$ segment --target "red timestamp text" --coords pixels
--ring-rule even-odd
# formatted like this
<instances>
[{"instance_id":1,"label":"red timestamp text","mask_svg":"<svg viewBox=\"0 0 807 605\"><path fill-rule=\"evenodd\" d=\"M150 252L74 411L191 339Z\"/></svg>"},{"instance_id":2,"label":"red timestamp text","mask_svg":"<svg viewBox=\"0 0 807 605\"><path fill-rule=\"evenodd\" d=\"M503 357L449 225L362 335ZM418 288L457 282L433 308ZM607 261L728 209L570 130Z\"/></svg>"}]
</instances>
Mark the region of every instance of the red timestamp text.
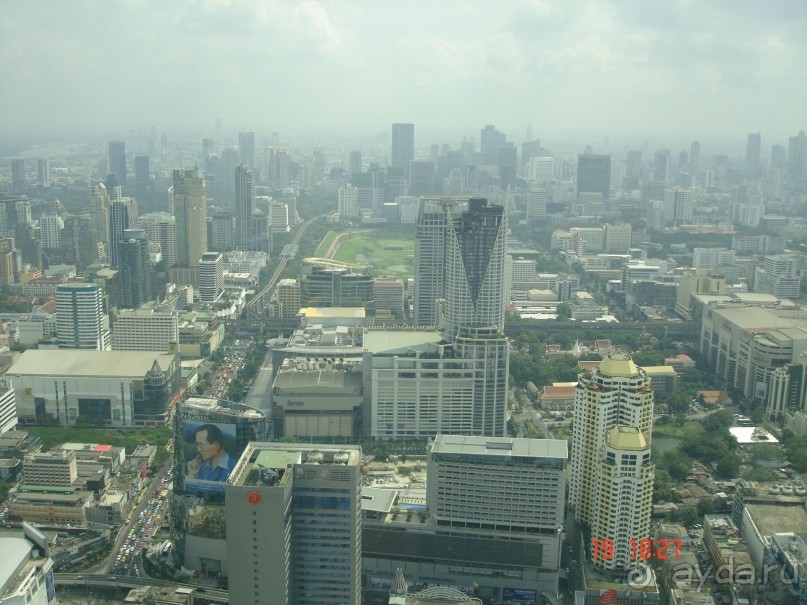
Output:
<instances>
[{"instance_id":1,"label":"red timestamp text","mask_svg":"<svg viewBox=\"0 0 807 605\"><path fill-rule=\"evenodd\" d=\"M638 540L634 539L629 539L631 560L641 559L646 560L655 558L661 560L679 557L682 541L678 539L661 539L657 540L643 539ZM592 539L592 558L595 560L599 559L608 560L614 559L615 551L614 541L610 539Z\"/></svg>"}]
</instances>

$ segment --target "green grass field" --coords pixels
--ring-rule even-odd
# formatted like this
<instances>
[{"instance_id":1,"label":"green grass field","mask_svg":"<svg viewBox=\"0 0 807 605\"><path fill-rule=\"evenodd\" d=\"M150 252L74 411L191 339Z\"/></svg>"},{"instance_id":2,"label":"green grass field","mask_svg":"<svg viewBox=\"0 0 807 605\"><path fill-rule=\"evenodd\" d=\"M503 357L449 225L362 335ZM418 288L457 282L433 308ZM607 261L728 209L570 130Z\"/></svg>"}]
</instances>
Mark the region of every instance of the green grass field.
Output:
<instances>
[{"instance_id":1,"label":"green grass field","mask_svg":"<svg viewBox=\"0 0 807 605\"><path fill-rule=\"evenodd\" d=\"M414 241L395 237L384 237L384 231L373 230L369 232L358 232L354 234L346 235L342 238L334 259L344 262L373 265L375 276L395 276L403 278L411 277L414 272ZM397 249L384 249L393 246Z\"/></svg>"}]
</instances>

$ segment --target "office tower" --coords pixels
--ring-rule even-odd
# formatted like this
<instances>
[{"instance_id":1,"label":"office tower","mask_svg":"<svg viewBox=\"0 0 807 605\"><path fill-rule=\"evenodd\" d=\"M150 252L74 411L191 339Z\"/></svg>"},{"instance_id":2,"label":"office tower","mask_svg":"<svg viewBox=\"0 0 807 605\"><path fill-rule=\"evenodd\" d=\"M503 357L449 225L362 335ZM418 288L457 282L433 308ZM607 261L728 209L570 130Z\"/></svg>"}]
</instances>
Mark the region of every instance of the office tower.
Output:
<instances>
[{"instance_id":1,"label":"office tower","mask_svg":"<svg viewBox=\"0 0 807 605\"><path fill-rule=\"evenodd\" d=\"M532 157L527 168L527 178L534 183L540 188L547 190L551 186L554 176L554 159L550 156Z\"/></svg>"},{"instance_id":2,"label":"office tower","mask_svg":"<svg viewBox=\"0 0 807 605\"><path fill-rule=\"evenodd\" d=\"M136 200L133 198L120 198L112 201L110 205L109 248L110 253L109 257L111 266L115 267L119 266L118 244L123 237L124 231L137 224L138 214Z\"/></svg>"},{"instance_id":3,"label":"office tower","mask_svg":"<svg viewBox=\"0 0 807 605\"><path fill-rule=\"evenodd\" d=\"M255 168L255 139L254 132L239 132L239 143L238 147L240 164L244 165L249 169Z\"/></svg>"},{"instance_id":4,"label":"office tower","mask_svg":"<svg viewBox=\"0 0 807 605\"><path fill-rule=\"evenodd\" d=\"M579 199L581 193L601 193L603 201L610 198L611 182L611 155L603 155L585 154L578 156L577 187L577 194Z\"/></svg>"},{"instance_id":5,"label":"office tower","mask_svg":"<svg viewBox=\"0 0 807 605\"><path fill-rule=\"evenodd\" d=\"M303 260L301 270L301 305L315 307L372 307L374 296L372 267L365 266L324 259L308 258Z\"/></svg>"},{"instance_id":6,"label":"office tower","mask_svg":"<svg viewBox=\"0 0 807 605\"><path fill-rule=\"evenodd\" d=\"M690 174L692 175L696 175L700 169L701 157L701 143L698 141L692 141L690 148L689 158Z\"/></svg>"},{"instance_id":7,"label":"office tower","mask_svg":"<svg viewBox=\"0 0 807 605\"><path fill-rule=\"evenodd\" d=\"M202 256L199 262L199 288L200 302L205 303L212 303L216 302L223 292L223 254L216 252L205 252Z\"/></svg>"},{"instance_id":8,"label":"office tower","mask_svg":"<svg viewBox=\"0 0 807 605\"><path fill-rule=\"evenodd\" d=\"M274 181L270 184L276 189L282 189L290 185L290 156L288 151L285 147L281 147L276 150L274 161Z\"/></svg>"},{"instance_id":9,"label":"office tower","mask_svg":"<svg viewBox=\"0 0 807 605\"><path fill-rule=\"evenodd\" d=\"M95 240L102 248L101 260L108 260L107 252L109 243L109 210L110 200L106 190L106 186L102 183L98 183L87 192L87 199L85 203L86 212L92 217Z\"/></svg>"},{"instance_id":10,"label":"office tower","mask_svg":"<svg viewBox=\"0 0 807 605\"><path fill-rule=\"evenodd\" d=\"M763 265L755 268L753 287L754 292L766 293L784 299L798 299L800 295L801 270L802 262L800 255L772 255L765 256Z\"/></svg>"},{"instance_id":11,"label":"office tower","mask_svg":"<svg viewBox=\"0 0 807 605\"><path fill-rule=\"evenodd\" d=\"M455 198L425 198L420 200L420 206L417 219L415 239L415 280L414 313L415 324L434 326L438 324L437 301L444 297L446 244L446 232L449 215L448 206L461 205L467 209L467 200Z\"/></svg>"},{"instance_id":12,"label":"office tower","mask_svg":"<svg viewBox=\"0 0 807 605\"><path fill-rule=\"evenodd\" d=\"M593 454L596 461L593 516L590 524L592 544L612 540L613 556L595 556L592 560L594 566L610 571L623 572L632 568L640 557L638 550L641 542L649 537L655 467L651 460L650 438L635 426L617 425L607 431L602 450Z\"/></svg>"},{"instance_id":13,"label":"office tower","mask_svg":"<svg viewBox=\"0 0 807 605\"><path fill-rule=\"evenodd\" d=\"M298 221L297 206L297 197L295 191L292 187L287 187L282 190L281 199L288 209L288 218L290 226L296 225Z\"/></svg>"},{"instance_id":14,"label":"office tower","mask_svg":"<svg viewBox=\"0 0 807 605\"><path fill-rule=\"evenodd\" d=\"M761 166L760 162L761 146L761 137L760 133L750 133L747 138L746 157L746 178L749 180L757 180L761 175Z\"/></svg>"},{"instance_id":15,"label":"office tower","mask_svg":"<svg viewBox=\"0 0 807 605\"><path fill-rule=\"evenodd\" d=\"M541 223L546 220L546 216L547 194L545 189L539 188L531 187L527 195L527 201L526 214L527 224L531 226Z\"/></svg>"},{"instance_id":16,"label":"office tower","mask_svg":"<svg viewBox=\"0 0 807 605\"><path fill-rule=\"evenodd\" d=\"M150 243L159 245L161 256L165 262L167 267L173 266L177 261L177 239L176 218L172 214L159 212L149 213L140 217L140 222L144 228L148 239Z\"/></svg>"},{"instance_id":17,"label":"office tower","mask_svg":"<svg viewBox=\"0 0 807 605\"><path fill-rule=\"evenodd\" d=\"M341 221L357 220L359 216L359 189L350 185L347 185L338 189L338 213Z\"/></svg>"},{"instance_id":18,"label":"office tower","mask_svg":"<svg viewBox=\"0 0 807 605\"><path fill-rule=\"evenodd\" d=\"M670 153L669 149L661 149L656 152L654 156L654 163L653 178L655 182L666 184L670 182L671 176Z\"/></svg>"},{"instance_id":19,"label":"office tower","mask_svg":"<svg viewBox=\"0 0 807 605\"><path fill-rule=\"evenodd\" d=\"M498 130L492 125L487 125L481 130L480 141L480 165L491 165L496 164L498 149L506 143L506 135Z\"/></svg>"},{"instance_id":20,"label":"office tower","mask_svg":"<svg viewBox=\"0 0 807 605\"><path fill-rule=\"evenodd\" d=\"M301 298L300 285L297 280L288 278L279 280L276 289L276 297L277 301L276 312L276 316L282 320L296 320L301 307Z\"/></svg>"},{"instance_id":21,"label":"office tower","mask_svg":"<svg viewBox=\"0 0 807 605\"><path fill-rule=\"evenodd\" d=\"M205 180L202 172L197 166L193 169L179 169L173 171L173 189L177 234L177 265L185 267L196 267L203 253L207 251L207 205Z\"/></svg>"},{"instance_id":22,"label":"office tower","mask_svg":"<svg viewBox=\"0 0 807 605\"><path fill-rule=\"evenodd\" d=\"M496 163L499 175L499 187L504 190L513 185L516 177L518 161L517 160L517 149L513 143L506 143L497 149L497 161Z\"/></svg>"},{"instance_id":23,"label":"office tower","mask_svg":"<svg viewBox=\"0 0 807 605\"><path fill-rule=\"evenodd\" d=\"M252 217L251 228L250 250L255 251L262 251L271 254L272 248L272 227L270 215L264 213L256 210L256 214Z\"/></svg>"},{"instance_id":24,"label":"office tower","mask_svg":"<svg viewBox=\"0 0 807 605\"><path fill-rule=\"evenodd\" d=\"M807 174L807 135L801 130L797 135L789 138L787 157L787 167L788 175L792 178L804 178Z\"/></svg>"},{"instance_id":25,"label":"office tower","mask_svg":"<svg viewBox=\"0 0 807 605\"><path fill-rule=\"evenodd\" d=\"M109 170L111 174L115 174L121 187L127 185L127 167L125 142L121 141L110 141L108 146L109 150Z\"/></svg>"},{"instance_id":26,"label":"office tower","mask_svg":"<svg viewBox=\"0 0 807 605\"><path fill-rule=\"evenodd\" d=\"M361 150L354 150L349 153L348 171L350 175L359 174L362 172L362 154Z\"/></svg>"},{"instance_id":27,"label":"office tower","mask_svg":"<svg viewBox=\"0 0 807 605\"><path fill-rule=\"evenodd\" d=\"M665 209L665 222L678 226L692 223L694 214L694 195L692 189L678 187L671 189L665 189L664 195Z\"/></svg>"},{"instance_id":28,"label":"office tower","mask_svg":"<svg viewBox=\"0 0 807 605\"><path fill-rule=\"evenodd\" d=\"M0 286L8 286L16 282L16 266L13 248L13 239L9 237L0 237Z\"/></svg>"},{"instance_id":29,"label":"office tower","mask_svg":"<svg viewBox=\"0 0 807 605\"><path fill-rule=\"evenodd\" d=\"M604 232L604 252L607 254L628 254L631 244L631 240L632 228L630 223L623 223L616 225L606 223L603 228Z\"/></svg>"},{"instance_id":30,"label":"office tower","mask_svg":"<svg viewBox=\"0 0 807 605\"><path fill-rule=\"evenodd\" d=\"M139 307L152 299L151 285L152 281L152 271L149 261L149 242L143 229L125 229L119 242L117 248L119 260L119 268L122 280L123 307L131 309Z\"/></svg>"},{"instance_id":31,"label":"office tower","mask_svg":"<svg viewBox=\"0 0 807 605\"><path fill-rule=\"evenodd\" d=\"M64 220L64 226L61 236L61 255L64 263L75 265L78 272L82 271L95 262L99 255L93 217L87 213L80 215L65 215Z\"/></svg>"},{"instance_id":32,"label":"office tower","mask_svg":"<svg viewBox=\"0 0 807 605\"><path fill-rule=\"evenodd\" d=\"M158 351L167 352L176 349L179 342L179 321L177 311L173 310L168 306L157 305L138 309L122 309L118 311L114 324L111 339L112 350L147 351Z\"/></svg>"},{"instance_id":33,"label":"office tower","mask_svg":"<svg viewBox=\"0 0 807 605\"><path fill-rule=\"evenodd\" d=\"M625 177L631 182L631 188L638 188L639 182L642 176L643 167L642 160L642 152L637 150L632 150L627 153L625 164Z\"/></svg>"},{"instance_id":34,"label":"office tower","mask_svg":"<svg viewBox=\"0 0 807 605\"><path fill-rule=\"evenodd\" d=\"M534 158L540 157L544 154L541 153L541 143L540 139L534 140L528 140L528 142L522 143L521 152L521 159L520 164L523 171L524 169L530 165L530 161Z\"/></svg>"},{"instance_id":35,"label":"office tower","mask_svg":"<svg viewBox=\"0 0 807 605\"><path fill-rule=\"evenodd\" d=\"M54 215L40 217L39 221L40 235L40 239L43 249L49 250L56 249L61 247L61 239L62 231L64 227L64 223L61 217Z\"/></svg>"},{"instance_id":36,"label":"office tower","mask_svg":"<svg viewBox=\"0 0 807 605\"><path fill-rule=\"evenodd\" d=\"M576 520L587 525L602 534L604 517L597 515L599 507L605 506L611 495L606 488L619 480L618 476L610 483L603 474L603 459L607 462L617 445L635 447L642 455L633 459L637 466L644 464L644 449L638 449L642 445L638 437L627 438L621 443L618 434L611 440L611 430L617 427L630 427L640 434L646 447L650 446L653 409L653 393L650 380L643 369L637 367L628 354L607 354L599 366L589 374L581 374L576 388L575 405L575 422L573 427L570 488L570 504L574 507ZM646 539L649 528L650 506L639 510L624 510L624 518L639 519L634 525L637 529L644 529L646 533L612 534L605 537L614 541L615 552L630 552L629 539Z\"/></svg>"},{"instance_id":37,"label":"office tower","mask_svg":"<svg viewBox=\"0 0 807 605\"><path fill-rule=\"evenodd\" d=\"M110 200L118 199L122 197L122 188L119 181L117 175L110 173L105 178L103 183L109 196Z\"/></svg>"},{"instance_id":38,"label":"office tower","mask_svg":"<svg viewBox=\"0 0 807 605\"><path fill-rule=\"evenodd\" d=\"M474 154L475 156L475 141L471 138L464 138L460 145L460 151L462 154L465 166L469 166L474 165L475 161Z\"/></svg>"},{"instance_id":39,"label":"office tower","mask_svg":"<svg viewBox=\"0 0 807 605\"><path fill-rule=\"evenodd\" d=\"M228 200L232 199L234 195L235 182L234 178L235 168L239 163L239 156L237 150L230 148L225 148L221 154L218 173L215 175L218 193Z\"/></svg>"},{"instance_id":40,"label":"office tower","mask_svg":"<svg viewBox=\"0 0 807 605\"><path fill-rule=\"evenodd\" d=\"M409 163L409 196L426 196L433 195L435 191L435 170L434 163L430 161L414 160Z\"/></svg>"},{"instance_id":41,"label":"office tower","mask_svg":"<svg viewBox=\"0 0 807 605\"><path fill-rule=\"evenodd\" d=\"M414 124L408 123L393 123L392 128L391 167L407 172L411 161L414 160Z\"/></svg>"},{"instance_id":42,"label":"office tower","mask_svg":"<svg viewBox=\"0 0 807 605\"><path fill-rule=\"evenodd\" d=\"M210 230L208 236L208 247L210 250L225 251L236 250L235 240L237 227L236 226L236 220L230 212L217 212L209 220Z\"/></svg>"},{"instance_id":43,"label":"office tower","mask_svg":"<svg viewBox=\"0 0 807 605\"><path fill-rule=\"evenodd\" d=\"M135 174L135 183L138 188L143 189L148 188L150 184L150 177L149 156L145 155L140 155L135 157L135 162L134 166Z\"/></svg>"},{"instance_id":44,"label":"office tower","mask_svg":"<svg viewBox=\"0 0 807 605\"><path fill-rule=\"evenodd\" d=\"M268 419L263 412L244 404L210 398L191 397L176 405L173 421L173 449L175 469L174 487L170 501L170 529L175 563L204 575L228 575L227 531L228 527L225 505L225 483L230 471L250 442L264 442L270 438ZM197 434L209 440L211 432L220 432L225 457L215 450L221 463L215 482L187 472L189 462L200 459L200 453L197 443ZM252 535L253 526L250 515L241 517L240 521L249 526L245 529ZM213 456L208 452L205 456L209 459L212 477ZM243 554L250 555L254 549L241 548ZM229 562L232 570L236 562L234 553ZM275 592L264 592L265 596Z\"/></svg>"},{"instance_id":45,"label":"office tower","mask_svg":"<svg viewBox=\"0 0 807 605\"><path fill-rule=\"evenodd\" d=\"M50 170L49 159L45 158L41 158L37 160L37 171L38 183L46 187L50 185Z\"/></svg>"},{"instance_id":46,"label":"office tower","mask_svg":"<svg viewBox=\"0 0 807 605\"><path fill-rule=\"evenodd\" d=\"M340 447L312 444L251 443L247 447L225 485L230 598L233 603L264 605L269 594L274 605L313 605L323 603L355 604L361 602L361 449L356 446Z\"/></svg>"},{"instance_id":47,"label":"office tower","mask_svg":"<svg viewBox=\"0 0 807 605\"><path fill-rule=\"evenodd\" d=\"M103 294L100 286L94 283L67 283L57 286L55 295L56 303L57 331L60 348L96 350L104 351L110 349L109 320L103 310Z\"/></svg>"},{"instance_id":48,"label":"office tower","mask_svg":"<svg viewBox=\"0 0 807 605\"><path fill-rule=\"evenodd\" d=\"M13 159L11 163L12 190L17 191L23 190L26 184L25 165L24 159Z\"/></svg>"},{"instance_id":49,"label":"office tower","mask_svg":"<svg viewBox=\"0 0 807 605\"><path fill-rule=\"evenodd\" d=\"M239 164L235 170L235 248L246 250L249 249L251 224L255 209L255 183L248 165Z\"/></svg>"}]
</instances>

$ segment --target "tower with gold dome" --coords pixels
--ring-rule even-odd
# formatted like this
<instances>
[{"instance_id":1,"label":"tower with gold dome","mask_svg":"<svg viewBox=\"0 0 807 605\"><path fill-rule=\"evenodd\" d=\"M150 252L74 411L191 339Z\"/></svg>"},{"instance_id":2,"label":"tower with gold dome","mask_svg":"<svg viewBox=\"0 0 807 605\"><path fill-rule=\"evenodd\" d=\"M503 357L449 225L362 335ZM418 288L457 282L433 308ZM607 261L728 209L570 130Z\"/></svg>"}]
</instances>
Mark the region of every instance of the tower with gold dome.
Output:
<instances>
[{"instance_id":1,"label":"tower with gold dome","mask_svg":"<svg viewBox=\"0 0 807 605\"><path fill-rule=\"evenodd\" d=\"M609 353L592 373L581 375L576 388L571 464L570 503L574 508L576 520L591 528L591 539L613 539L617 556L607 559L599 557L592 563L605 568L627 568L630 564L630 540L646 539L649 528L653 480L653 466L650 461L651 433L654 399L650 378L633 361L629 355ZM622 556L627 551L628 559Z\"/></svg>"}]
</instances>

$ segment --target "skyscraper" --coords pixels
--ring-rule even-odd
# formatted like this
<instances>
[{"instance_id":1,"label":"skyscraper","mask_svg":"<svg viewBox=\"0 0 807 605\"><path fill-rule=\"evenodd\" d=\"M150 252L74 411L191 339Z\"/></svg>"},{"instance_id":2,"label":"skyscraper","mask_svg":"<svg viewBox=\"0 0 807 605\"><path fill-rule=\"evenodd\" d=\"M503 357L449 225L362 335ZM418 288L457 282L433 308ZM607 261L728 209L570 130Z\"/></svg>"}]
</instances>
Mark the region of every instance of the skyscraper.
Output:
<instances>
[{"instance_id":1,"label":"skyscraper","mask_svg":"<svg viewBox=\"0 0 807 605\"><path fill-rule=\"evenodd\" d=\"M653 471L650 465L650 449L653 408L653 393L650 380L645 371L637 366L627 354L607 354L599 366L589 374L581 374L576 388L575 421L573 429L570 489L570 504L574 507L576 520L590 526L592 538L614 540L615 561L594 560L595 564L612 568L616 565L624 568L631 559L630 539L637 541L648 538L653 478Z\"/></svg>"},{"instance_id":2,"label":"skyscraper","mask_svg":"<svg viewBox=\"0 0 807 605\"><path fill-rule=\"evenodd\" d=\"M536 225L546 220L547 193L545 189L536 187L531 187L527 195L527 200L526 217L528 225Z\"/></svg>"},{"instance_id":3,"label":"skyscraper","mask_svg":"<svg viewBox=\"0 0 807 605\"><path fill-rule=\"evenodd\" d=\"M408 123L393 123L392 129L391 166L407 172L409 168L409 164L414 158L414 124Z\"/></svg>"},{"instance_id":4,"label":"skyscraper","mask_svg":"<svg viewBox=\"0 0 807 605\"><path fill-rule=\"evenodd\" d=\"M64 219L64 227L61 238L62 258L64 263L75 265L78 271L82 271L99 257L98 244L95 231L93 217L89 213L79 215L67 215Z\"/></svg>"},{"instance_id":5,"label":"skyscraper","mask_svg":"<svg viewBox=\"0 0 807 605\"><path fill-rule=\"evenodd\" d=\"M43 249L50 250L61 247L61 235L64 224L63 219L56 215L44 215L39 218L40 238Z\"/></svg>"},{"instance_id":6,"label":"skyscraper","mask_svg":"<svg viewBox=\"0 0 807 605\"><path fill-rule=\"evenodd\" d=\"M150 184L150 179L149 156L145 155L140 155L135 157L135 180L136 186L140 189L146 189Z\"/></svg>"},{"instance_id":7,"label":"skyscraper","mask_svg":"<svg viewBox=\"0 0 807 605\"><path fill-rule=\"evenodd\" d=\"M701 156L701 143L698 141L693 141L691 144L689 157L690 173L692 176L696 176L700 168Z\"/></svg>"},{"instance_id":8,"label":"skyscraper","mask_svg":"<svg viewBox=\"0 0 807 605\"><path fill-rule=\"evenodd\" d=\"M680 187L676 187L672 189L665 189L664 195L665 199L665 222L671 222L676 225L691 224L694 216L694 195L691 189Z\"/></svg>"},{"instance_id":9,"label":"skyscraper","mask_svg":"<svg viewBox=\"0 0 807 605\"><path fill-rule=\"evenodd\" d=\"M350 185L344 187L340 187L338 191L338 209L339 219L343 221L358 219L359 213L358 189Z\"/></svg>"},{"instance_id":10,"label":"skyscraper","mask_svg":"<svg viewBox=\"0 0 807 605\"><path fill-rule=\"evenodd\" d=\"M126 153L125 142L121 141L110 141L108 146L109 152L109 172L116 175L121 186L125 186L127 182L127 172Z\"/></svg>"},{"instance_id":11,"label":"skyscraper","mask_svg":"<svg viewBox=\"0 0 807 605\"><path fill-rule=\"evenodd\" d=\"M654 163L653 178L655 182L666 184L670 182L671 175L670 152L668 149L661 149L656 152L654 156Z\"/></svg>"},{"instance_id":12,"label":"skyscraper","mask_svg":"<svg viewBox=\"0 0 807 605\"><path fill-rule=\"evenodd\" d=\"M193 169L179 169L173 171L173 189L177 235L177 264L184 267L197 267L203 253L207 251L207 205L205 180L202 172L197 166Z\"/></svg>"},{"instance_id":13,"label":"skyscraper","mask_svg":"<svg viewBox=\"0 0 807 605\"><path fill-rule=\"evenodd\" d=\"M41 158L37 160L37 182L41 185L46 186L50 186L50 167L48 158Z\"/></svg>"},{"instance_id":14,"label":"skyscraper","mask_svg":"<svg viewBox=\"0 0 807 605\"><path fill-rule=\"evenodd\" d=\"M409 196L429 196L435 194L435 169L433 161L418 160L414 160L409 163Z\"/></svg>"},{"instance_id":15,"label":"skyscraper","mask_svg":"<svg viewBox=\"0 0 807 605\"><path fill-rule=\"evenodd\" d=\"M123 239L124 231L137 224L138 214L136 200L133 198L118 198L110 203L110 214L109 237L110 264L115 267L119 266L119 261L118 248L119 242Z\"/></svg>"},{"instance_id":16,"label":"skyscraper","mask_svg":"<svg viewBox=\"0 0 807 605\"><path fill-rule=\"evenodd\" d=\"M255 213L255 183L248 165L240 164L235 167L234 177L235 181L235 217L236 221L235 246L240 249L250 249L250 237L252 218Z\"/></svg>"},{"instance_id":17,"label":"skyscraper","mask_svg":"<svg viewBox=\"0 0 807 605\"><path fill-rule=\"evenodd\" d=\"M514 184L517 170L517 149L513 143L506 143L497 149L497 166L499 174L499 185L501 189L505 190L509 187Z\"/></svg>"},{"instance_id":18,"label":"skyscraper","mask_svg":"<svg viewBox=\"0 0 807 605\"><path fill-rule=\"evenodd\" d=\"M123 304L125 308L136 309L151 299L152 270L149 261L149 244L143 229L125 229L117 247L120 267Z\"/></svg>"},{"instance_id":19,"label":"skyscraper","mask_svg":"<svg viewBox=\"0 0 807 605\"><path fill-rule=\"evenodd\" d=\"M223 255L218 252L206 252L202 256L199 262L199 286L200 302L205 303L213 303L217 301L223 290Z\"/></svg>"},{"instance_id":20,"label":"skyscraper","mask_svg":"<svg viewBox=\"0 0 807 605\"><path fill-rule=\"evenodd\" d=\"M355 150L350 152L349 157L349 174L360 174L362 171L362 154L361 150Z\"/></svg>"},{"instance_id":21,"label":"skyscraper","mask_svg":"<svg viewBox=\"0 0 807 605\"><path fill-rule=\"evenodd\" d=\"M450 213L446 231L445 250L445 300L442 311L441 325L449 338L458 334L463 328L493 327L503 331L504 323L505 294L503 286L507 221L504 207L489 205L487 199L471 198L468 202L468 211L456 213L458 206L447 206Z\"/></svg>"},{"instance_id":22,"label":"skyscraper","mask_svg":"<svg viewBox=\"0 0 807 605\"><path fill-rule=\"evenodd\" d=\"M226 494L226 524L230 595L231 602L241 605L265 605L267 596L272 594L271 603L278 605L312 605L323 603L355 604L361 602L361 449L356 446L335 446L311 444L249 443L224 487Z\"/></svg>"},{"instance_id":23,"label":"skyscraper","mask_svg":"<svg viewBox=\"0 0 807 605\"><path fill-rule=\"evenodd\" d=\"M109 323L107 315L103 312L103 300L102 291L99 285L92 283L66 283L58 286L55 295L56 303L57 331L60 348L84 349L93 350L110 350L110 344Z\"/></svg>"},{"instance_id":24,"label":"skyscraper","mask_svg":"<svg viewBox=\"0 0 807 605\"><path fill-rule=\"evenodd\" d=\"M149 213L140 217L140 222L144 226L149 243L159 245L162 258L165 261L167 268L177 263L177 242L176 219L173 214L157 212L153 213Z\"/></svg>"},{"instance_id":25,"label":"skyscraper","mask_svg":"<svg viewBox=\"0 0 807 605\"><path fill-rule=\"evenodd\" d=\"M254 159L255 155L255 139L254 132L239 132L239 157L240 163L251 169L255 167Z\"/></svg>"},{"instance_id":26,"label":"skyscraper","mask_svg":"<svg viewBox=\"0 0 807 605\"><path fill-rule=\"evenodd\" d=\"M26 185L25 166L25 159L13 159L11 163L12 190L19 191L23 189Z\"/></svg>"},{"instance_id":27,"label":"skyscraper","mask_svg":"<svg viewBox=\"0 0 807 605\"><path fill-rule=\"evenodd\" d=\"M497 159L498 149L506 143L506 135L496 129L494 125L487 125L481 130L480 145L480 165L491 165L495 164Z\"/></svg>"},{"instance_id":28,"label":"skyscraper","mask_svg":"<svg viewBox=\"0 0 807 605\"><path fill-rule=\"evenodd\" d=\"M757 180L761 175L761 166L760 162L761 146L761 133L749 133L747 140L746 155L746 178L749 180Z\"/></svg>"},{"instance_id":29,"label":"skyscraper","mask_svg":"<svg viewBox=\"0 0 807 605\"><path fill-rule=\"evenodd\" d=\"M604 200L609 199L611 186L611 155L606 155L585 154L578 156L577 187L578 198L581 193L601 193Z\"/></svg>"}]
</instances>

